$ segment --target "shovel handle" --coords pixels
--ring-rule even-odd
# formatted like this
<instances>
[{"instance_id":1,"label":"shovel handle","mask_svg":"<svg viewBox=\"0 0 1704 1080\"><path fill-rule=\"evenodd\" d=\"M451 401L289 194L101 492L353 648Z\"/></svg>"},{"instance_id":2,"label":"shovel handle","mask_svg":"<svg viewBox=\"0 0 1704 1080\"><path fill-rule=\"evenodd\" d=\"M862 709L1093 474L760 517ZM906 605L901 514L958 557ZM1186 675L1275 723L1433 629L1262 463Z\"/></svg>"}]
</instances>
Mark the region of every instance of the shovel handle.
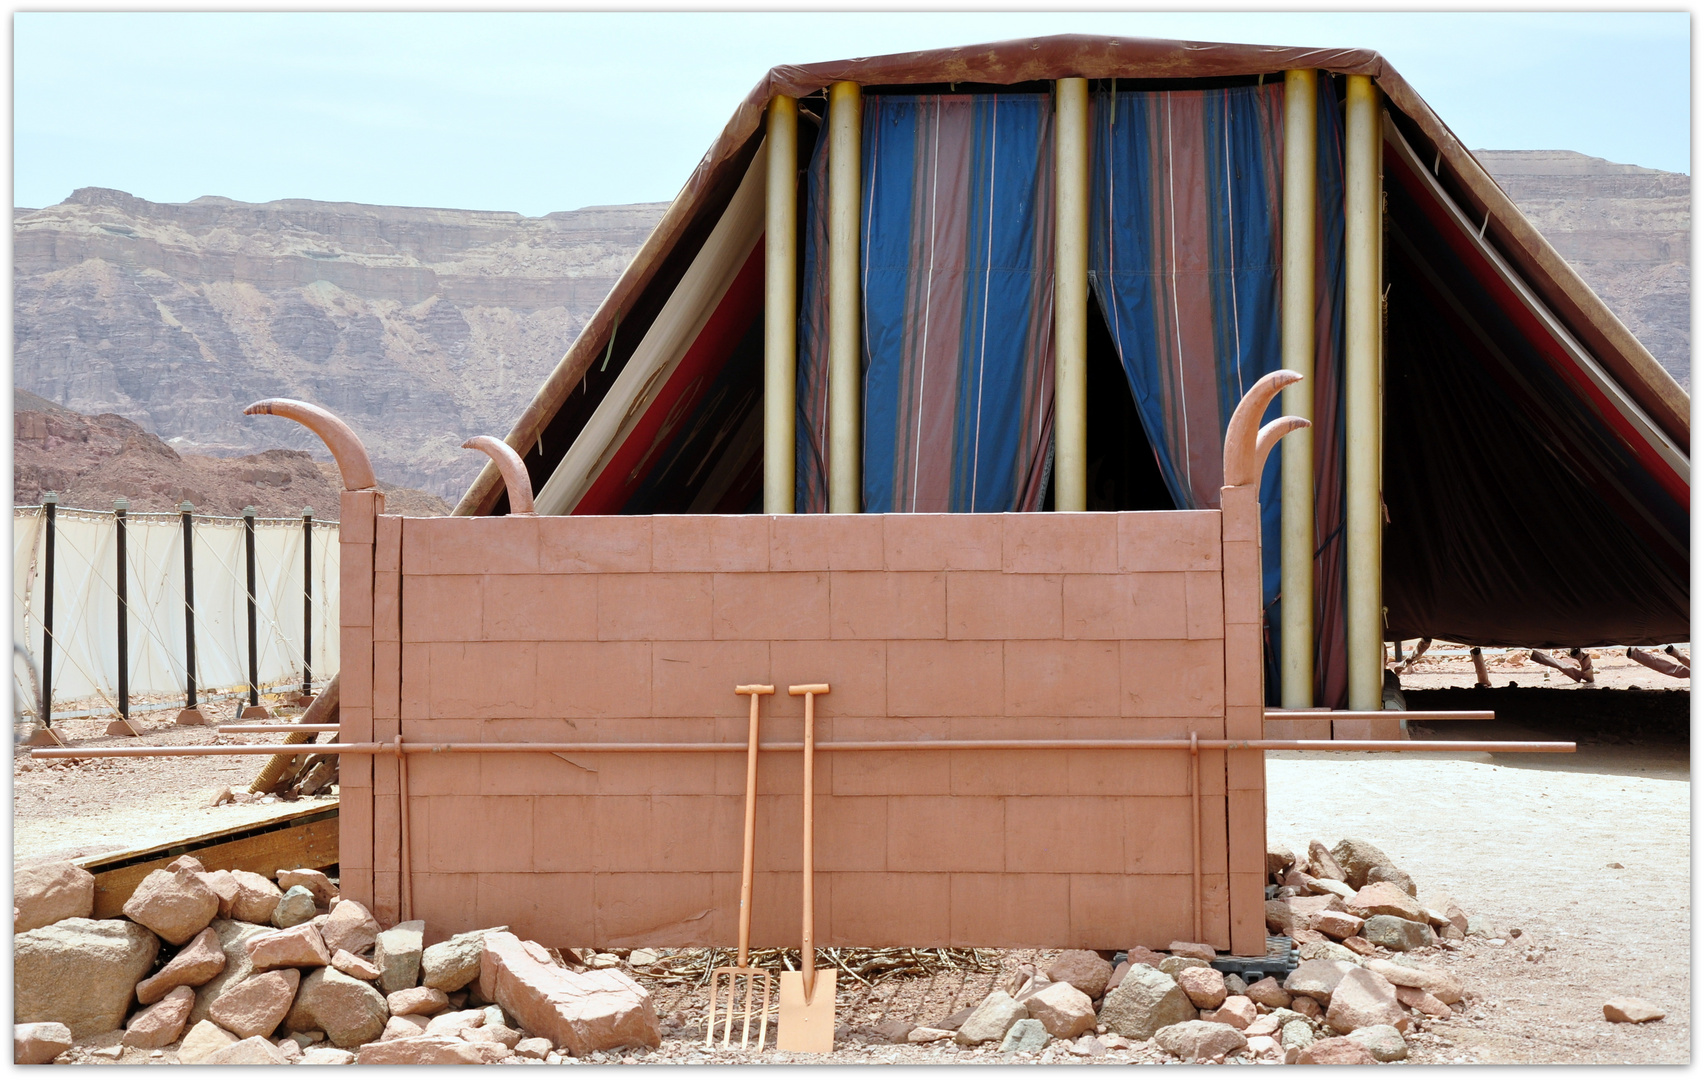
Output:
<instances>
[{"instance_id":1,"label":"shovel handle","mask_svg":"<svg viewBox=\"0 0 1704 1080\"><path fill-rule=\"evenodd\" d=\"M773 685L742 684L735 687L735 694L749 696L750 702L743 836L742 874L739 919L738 968L746 968L748 959L751 899L753 879L755 828L755 791L759 737L759 696L775 693Z\"/></svg>"},{"instance_id":2,"label":"shovel handle","mask_svg":"<svg viewBox=\"0 0 1704 1080\"><path fill-rule=\"evenodd\" d=\"M811 1000L815 983L814 962L814 890L813 813L814 791L814 696L829 693L828 683L789 686L789 695L805 697L802 799L803 803L802 904L802 921L801 976L804 997L807 1005Z\"/></svg>"}]
</instances>

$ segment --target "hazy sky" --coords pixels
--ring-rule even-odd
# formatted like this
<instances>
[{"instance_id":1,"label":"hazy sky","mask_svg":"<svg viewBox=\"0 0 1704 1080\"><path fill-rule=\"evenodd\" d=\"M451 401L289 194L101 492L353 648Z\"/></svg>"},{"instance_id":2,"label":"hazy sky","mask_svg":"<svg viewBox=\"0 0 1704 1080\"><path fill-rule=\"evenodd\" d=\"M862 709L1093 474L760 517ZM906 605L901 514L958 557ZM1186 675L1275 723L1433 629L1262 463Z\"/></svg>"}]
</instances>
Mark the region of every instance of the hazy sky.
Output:
<instances>
[{"instance_id":1,"label":"hazy sky","mask_svg":"<svg viewBox=\"0 0 1704 1080\"><path fill-rule=\"evenodd\" d=\"M1373 47L1383 53L1471 148L1575 150L1621 162L1690 173L1690 15L1686 13L1203 13L764 13L524 14L148 13L14 13L14 206L50 206L80 186L111 186L156 202L219 195L247 201L296 198L544 213L588 205L671 199L745 94L770 66L1056 33L1081 32L1269 44Z\"/></svg>"}]
</instances>

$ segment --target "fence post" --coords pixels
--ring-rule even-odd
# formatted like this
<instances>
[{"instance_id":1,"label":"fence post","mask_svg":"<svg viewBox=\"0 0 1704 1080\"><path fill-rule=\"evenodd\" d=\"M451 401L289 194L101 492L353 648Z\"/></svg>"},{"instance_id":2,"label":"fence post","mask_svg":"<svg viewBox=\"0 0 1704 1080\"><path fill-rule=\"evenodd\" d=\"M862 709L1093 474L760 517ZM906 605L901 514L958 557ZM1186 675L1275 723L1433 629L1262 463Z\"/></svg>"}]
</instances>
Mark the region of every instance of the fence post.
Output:
<instances>
[{"instance_id":1,"label":"fence post","mask_svg":"<svg viewBox=\"0 0 1704 1080\"><path fill-rule=\"evenodd\" d=\"M303 523L304 579L303 640L303 677L301 693L305 699L311 695L312 606L312 557L311 553L313 514L313 508L307 505L302 512Z\"/></svg>"},{"instance_id":2,"label":"fence post","mask_svg":"<svg viewBox=\"0 0 1704 1080\"><path fill-rule=\"evenodd\" d=\"M270 718L270 713L260 705L258 687L257 587L255 521L256 509L253 505L243 508L245 536L248 654L249 707L241 711L241 718Z\"/></svg>"},{"instance_id":3,"label":"fence post","mask_svg":"<svg viewBox=\"0 0 1704 1080\"><path fill-rule=\"evenodd\" d=\"M58 498L57 492L43 493L44 535L44 584L43 637L41 663L41 696L39 716L43 727L51 728L53 672L53 628L55 577L56 506Z\"/></svg>"},{"instance_id":4,"label":"fence post","mask_svg":"<svg viewBox=\"0 0 1704 1080\"><path fill-rule=\"evenodd\" d=\"M186 499L179 507L182 522L183 542L186 653L186 706L179 712L176 722L180 724L207 724L207 719L197 706L194 591L193 536L192 520L194 505Z\"/></svg>"},{"instance_id":5,"label":"fence post","mask_svg":"<svg viewBox=\"0 0 1704 1080\"><path fill-rule=\"evenodd\" d=\"M128 501L122 496L114 499L116 554L117 641L118 664L117 683L119 718L108 726L105 732L109 735L135 737L141 734L130 721L129 686L128 623L127 521Z\"/></svg>"}]
</instances>

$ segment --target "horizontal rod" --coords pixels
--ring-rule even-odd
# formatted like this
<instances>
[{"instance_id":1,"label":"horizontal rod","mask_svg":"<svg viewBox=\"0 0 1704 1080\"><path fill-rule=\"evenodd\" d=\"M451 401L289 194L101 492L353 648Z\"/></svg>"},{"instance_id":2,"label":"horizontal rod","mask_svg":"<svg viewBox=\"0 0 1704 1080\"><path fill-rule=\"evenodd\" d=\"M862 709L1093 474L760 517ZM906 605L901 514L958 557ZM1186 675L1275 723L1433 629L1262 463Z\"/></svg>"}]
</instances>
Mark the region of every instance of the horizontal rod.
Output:
<instances>
[{"instance_id":1,"label":"horizontal rod","mask_svg":"<svg viewBox=\"0 0 1704 1080\"><path fill-rule=\"evenodd\" d=\"M928 740L819 742L814 745L818 751L885 752L920 750L940 751L1070 749L1087 750L1200 750L1303 750L1357 752L1575 752L1574 742L1521 742L1365 740L1205 740L1159 739L1145 740L1053 739L1049 740ZM441 753L745 753L745 743L596 743L419 743L378 743L148 747L139 746L35 749L31 755L40 758L83 758L193 756L232 756L286 753L367 755ZM760 744L759 750L775 752L802 751L803 742Z\"/></svg>"},{"instance_id":2,"label":"horizontal rod","mask_svg":"<svg viewBox=\"0 0 1704 1080\"><path fill-rule=\"evenodd\" d=\"M220 733L250 733L337 732L340 728L340 724L231 724L221 725L216 729Z\"/></svg>"},{"instance_id":3,"label":"horizontal rod","mask_svg":"<svg viewBox=\"0 0 1704 1080\"><path fill-rule=\"evenodd\" d=\"M1456 711L1400 711L1396 710L1366 711L1315 709L1267 709L1264 715L1268 719L1307 718L1323 718L1349 720L1395 719L1417 721L1452 720L1495 720L1495 713L1489 710L1481 711L1460 710Z\"/></svg>"}]
</instances>

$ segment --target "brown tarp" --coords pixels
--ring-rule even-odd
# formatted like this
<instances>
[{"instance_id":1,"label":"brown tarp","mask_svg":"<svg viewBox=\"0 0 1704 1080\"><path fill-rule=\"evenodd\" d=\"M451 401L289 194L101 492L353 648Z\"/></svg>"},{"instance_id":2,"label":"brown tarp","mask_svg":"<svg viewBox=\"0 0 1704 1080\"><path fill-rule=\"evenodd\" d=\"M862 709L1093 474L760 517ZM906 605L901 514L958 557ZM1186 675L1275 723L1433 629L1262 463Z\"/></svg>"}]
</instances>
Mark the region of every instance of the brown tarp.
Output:
<instances>
[{"instance_id":1,"label":"brown tarp","mask_svg":"<svg viewBox=\"0 0 1704 1080\"><path fill-rule=\"evenodd\" d=\"M514 425L506 441L527 458L537 486L567 446L549 447L549 461L538 452L540 437L607 348L613 327L624 311L630 320L658 306L643 294L684 255L674 248L704 234L704 215L718 211L763 122L766 103L777 93L801 98L844 79L872 86L960 83L1007 84L1072 77L1096 79L1194 79L1272 74L1300 68L1373 76L1393 108L1417 128L1416 151L1437 159L1440 179L1465 209L1486 221L1486 235L1558 317L1668 435L1689 453L1689 400L1678 385L1533 226L1410 85L1375 50L1321 49L1075 35L1061 35L772 69L746 97L616 285ZM454 510L459 515L489 514L503 495L496 467L487 464Z\"/></svg>"}]
</instances>

